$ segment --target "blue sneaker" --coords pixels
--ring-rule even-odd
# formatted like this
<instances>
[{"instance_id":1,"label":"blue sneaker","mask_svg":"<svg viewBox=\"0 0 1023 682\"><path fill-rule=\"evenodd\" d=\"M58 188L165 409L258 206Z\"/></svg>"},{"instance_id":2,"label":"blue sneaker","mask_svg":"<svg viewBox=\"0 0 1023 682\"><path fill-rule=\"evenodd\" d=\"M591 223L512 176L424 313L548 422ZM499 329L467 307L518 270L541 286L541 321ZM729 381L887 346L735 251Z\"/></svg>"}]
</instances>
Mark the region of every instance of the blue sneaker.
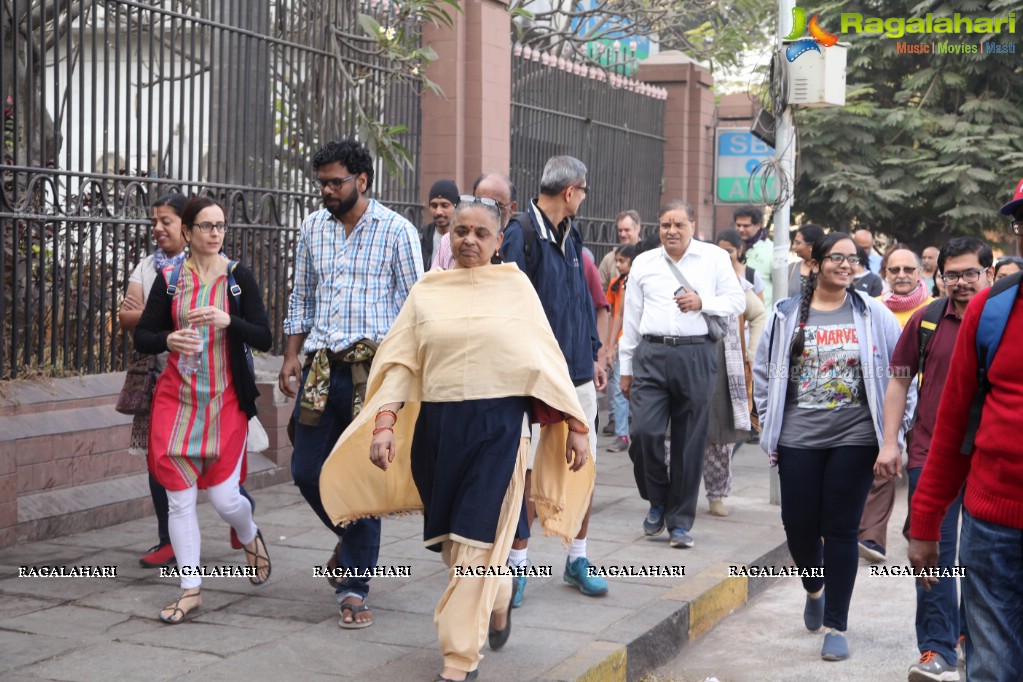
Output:
<instances>
[{"instance_id":1,"label":"blue sneaker","mask_svg":"<svg viewBox=\"0 0 1023 682\"><path fill-rule=\"evenodd\" d=\"M670 547L692 548L694 545L694 541L687 531L681 528L676 528L671 530L670 537Z\"/></svg>"},{"instance_id":2,"label":"blue sneaker","mask_svg":"<svg viewBox=\"0 0 1023 682\"><path fill-rule=\"evenodd\" d=\"M643 527L644 531L647 536L655 536L660 534L665 528L664 513L662 506L651 506L648 514L643 521Z\"/></svg>"},{"instance_id":3,"label":"blue sneaker","mask_svg":"<svg viewBox=\"0 0 1023 682\"><path fill-rule=\"evenodd\" d=\"M608 584L601 576L589 575L590 563L585 556L573 560L567 560L563 578L565 582L579 589L586 596L600 596L608 593Z\"/></svg>"},{"instance_id":4,"label":"blue sneaker","mask_svg":"<svg viewBox=\"0 0 1023 682\"><path fill-rule=\"evenodd\" d=\"M886 558L886 554L885 549L875 542L870 540L863 540L858 543L858 552L860 557L865 559L871 563L877 563L884 562Z\"/></svg>"},{"instance_id":5,"label":"blue sneaker","mask_svg":"<svg viewBox=\"0 0 1023 682\"><path fill-rule=\"evenodd\" d=\"M513 576L513 594L511 602L511 608L517 608L521 606L523 601L525 588L527 579L526 576Z\"/></svg>"},{"instance_id":6,"label":"blue sneaker","mask_svg":"<svg viewBox=\"0 0 1023 682\"><path fill-rule=\"evenodd\" d=\"M823 622L825 603L825 596L822 592L820 597L815 599L807 595L804 610L804 623L807 629L811 631L817 631L823 626Z\"/></svg>"},{"instance_id":7,"label":"blue sneaker","mask_svg":"<svg viewBox=\"0 0 1023 682\"><path fill-rule=\"evenodd\" d=\"M848 643L844 635L838 632L830 632L825 635L821 653L822 659L828 661L840 661L849 657L849 650Z\"/></svg>"}]
</instances>

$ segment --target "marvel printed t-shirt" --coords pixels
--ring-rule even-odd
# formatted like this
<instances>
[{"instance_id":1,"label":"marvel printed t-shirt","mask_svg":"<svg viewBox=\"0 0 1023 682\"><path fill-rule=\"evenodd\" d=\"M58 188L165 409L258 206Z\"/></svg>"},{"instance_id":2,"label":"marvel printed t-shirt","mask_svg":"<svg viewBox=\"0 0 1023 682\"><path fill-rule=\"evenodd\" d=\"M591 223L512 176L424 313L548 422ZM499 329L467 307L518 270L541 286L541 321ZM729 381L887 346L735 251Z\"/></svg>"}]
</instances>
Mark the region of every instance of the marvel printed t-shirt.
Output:
<instances>
[{"instance_id":1,"label":"marvel printed t-shirt","mask_svg":"<svg viewBox=\"0 0 1023 682\"><path fill-rule=\"evenodd\" d=\"M851 303L847 298L844 304L834 311L821 311L811 307L803 332L805 336L804 350L800 360L791 367L783 423L779 441L782 446L805 449L829 448L844 445L863 445L876 444L877 440L867 400L861 365L860 346Z\"/></svg>"}]
</instances>

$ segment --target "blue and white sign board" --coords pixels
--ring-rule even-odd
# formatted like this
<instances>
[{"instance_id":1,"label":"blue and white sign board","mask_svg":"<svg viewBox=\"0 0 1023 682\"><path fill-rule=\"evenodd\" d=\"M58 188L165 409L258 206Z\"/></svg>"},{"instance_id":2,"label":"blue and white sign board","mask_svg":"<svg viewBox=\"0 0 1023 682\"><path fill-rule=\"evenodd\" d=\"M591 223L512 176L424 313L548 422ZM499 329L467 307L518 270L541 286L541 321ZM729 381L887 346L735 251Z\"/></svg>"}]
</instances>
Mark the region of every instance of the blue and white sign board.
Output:
<instances>
[{"instance_id":1,"label":"blue and white sign board","mask_svg":"<svg viewBox=\"0 0 1023 682\"><path fill-rule=\"evenodd\" d=\"M751 181L753 171L761 162L775 157L775 150L753 135L745 128L716 128L715 185L715 204L763 204L772 202L777 198L778 190L774 178L767 179L766 194L762 175Z\"/></svg>"}]
</instances>

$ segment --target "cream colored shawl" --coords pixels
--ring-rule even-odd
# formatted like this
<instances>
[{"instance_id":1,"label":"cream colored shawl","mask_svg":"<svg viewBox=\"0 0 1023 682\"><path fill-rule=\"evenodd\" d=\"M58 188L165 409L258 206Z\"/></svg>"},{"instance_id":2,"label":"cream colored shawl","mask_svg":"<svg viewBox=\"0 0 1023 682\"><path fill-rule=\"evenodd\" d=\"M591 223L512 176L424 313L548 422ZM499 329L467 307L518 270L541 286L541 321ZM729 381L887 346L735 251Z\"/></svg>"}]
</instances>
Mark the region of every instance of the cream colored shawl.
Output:
<instances>
[{"instance_id":1,"label":"cream colored shawl","mask_svg":"<svg viewBox=\"0 0 1023 682\"><path fill-rule=\"evenodd\" d=\"M414 287L374 358L367 388L365 408L341 436L321 471L320 486L323 504L334 523L394 513L422 512L423 506L410 472L410 445L421 401L442 402L529 395L585 423L586 419L569 376L565 360L530 280L513 264L428 272ZM592 456L582 470L571 473L565 460L567 429L565 422L543 427L533 471L531 491L545 534L560 536L566 543L577 535L593 489L595 474ZM394 431L397 454L386 473L369 462L369 449L377 411L383 404L403 402Z\"/></svg>"}]
</instances>

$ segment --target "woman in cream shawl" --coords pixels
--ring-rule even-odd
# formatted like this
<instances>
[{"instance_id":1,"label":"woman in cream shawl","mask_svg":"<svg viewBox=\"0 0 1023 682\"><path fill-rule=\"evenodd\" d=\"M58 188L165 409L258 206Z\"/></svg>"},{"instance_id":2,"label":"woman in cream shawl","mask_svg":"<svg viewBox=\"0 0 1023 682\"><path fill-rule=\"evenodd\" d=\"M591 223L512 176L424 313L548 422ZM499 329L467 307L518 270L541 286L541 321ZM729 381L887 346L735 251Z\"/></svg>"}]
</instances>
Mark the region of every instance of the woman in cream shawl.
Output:
<instances>
[{"instance_id":1,"label":"woman in cream shawl","mask_svg":"<svg viewBox=\"0 0 1023 682\"><path fill-rule=\"evenodd\" d=\"M520 510L529 446L529 423L535 414L543 422L531 493L545 531L568 541L578 533L595 478L584 417L562 355L532 285L514 264L489 265L501 241L499 207L489 200L464 196L453 217L452 248L457 261L454 270L429 272L413 288L393 326L377 350L367 388L366 407L342 435L321 473L320 486L325 508L336 523L367 516L423 511L425 546L441 553L450 570L449 582L434 614L445 665L436 680L475 679L484 638L494 651L504 646L510 632L511 577L505 565Z\"/></svg>"}]
</instances>

